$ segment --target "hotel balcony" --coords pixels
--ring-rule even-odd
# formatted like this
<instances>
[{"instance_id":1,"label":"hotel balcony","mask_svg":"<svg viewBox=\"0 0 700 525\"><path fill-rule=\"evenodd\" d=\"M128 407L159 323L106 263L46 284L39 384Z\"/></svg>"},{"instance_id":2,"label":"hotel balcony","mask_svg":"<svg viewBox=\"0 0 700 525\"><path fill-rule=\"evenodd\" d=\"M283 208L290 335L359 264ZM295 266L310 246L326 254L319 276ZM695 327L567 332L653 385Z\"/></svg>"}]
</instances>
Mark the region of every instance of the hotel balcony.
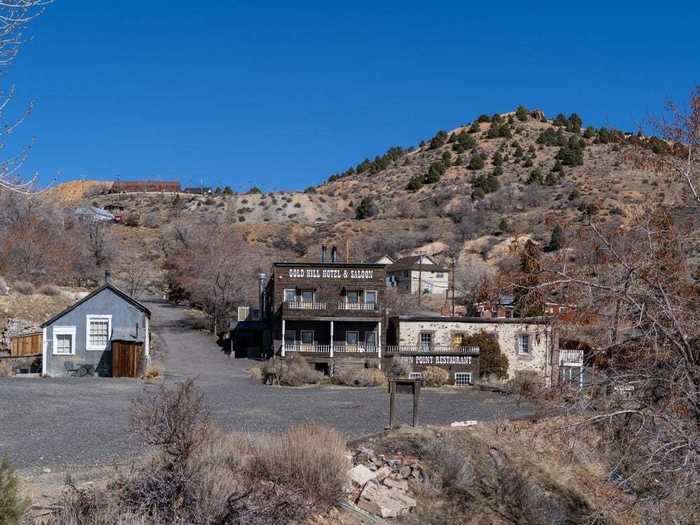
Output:
<instances>
[{"instance_id":1,"label":"hotel balcony","mask_svg":"<svg viewBox=\"0 0 700 525\"><path fill-rule=\"evenodd\" d=\"M283 318L288 319L334 318L366 318L379 319L381 316L381 309L377 303L349 303L341 301L335 302L324 302L284 301L281 309Z\"/></svg>"},{"instance_id":2,"label":"hotel balcony","mask_svg":"<svg viewBox=\"0 0 700 525\"><path fill-rule=\"evenodd\" d=\"M343 342L334 342L332 349L333 354L357 353L368 354L378 354L378 349L377 345L372 345L361 343L351 345ZM292 352L323 354L331 354L331 344L306 344L299 342L285 344L285 350L287 353Z\"/></svg>"},{"instance_id":3,"label":"hotel balcony","mask_svg":"<svg viewBox=\"0 0 700 525\"><path fill-rule=\"evenodd\" d=\"M471 354L478 355L480 350L478 346L462 346L440 345L387 345L384 350L384 354L419 353L450 354Z\"/></svg>"}]
</instances>

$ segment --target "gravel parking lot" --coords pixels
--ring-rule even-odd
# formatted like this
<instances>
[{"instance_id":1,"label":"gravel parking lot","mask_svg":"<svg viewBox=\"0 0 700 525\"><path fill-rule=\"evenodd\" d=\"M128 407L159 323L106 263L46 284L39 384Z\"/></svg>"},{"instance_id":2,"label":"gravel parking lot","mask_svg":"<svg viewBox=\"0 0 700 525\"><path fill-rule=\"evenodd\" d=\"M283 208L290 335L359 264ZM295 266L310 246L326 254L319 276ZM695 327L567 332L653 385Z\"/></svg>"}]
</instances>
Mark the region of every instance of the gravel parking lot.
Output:
<instances>
[{"instance_id":1,"label":"gravel parking lot","mask_svg":"<svg viewBox=\"0 0 700 525\"><path fill-rule=\"evenodd\" d=\"M281 430L299 422L312 421L332 425L351 438L382 430L388 420L388 396L383 388L361 389L328 386L303 388L270 387L259 384L248 377L246 369L254 365L254 361L233 359L222 353L212 336L189 327L183 308L153 301L148 305L153 312L152 327L159 337L164 351L165 382L177 382L192 376L205 395L214 418L223 429L239 431L270 431ZM131 455L143 453L127 435L129 402L145 388L155 388L139 380L94 378L0 378L0 455L6 455L21 472L29 474L48 468L55 472L77 467L99 466L127 460ZM449 389L445 391L423 390L421 423L441 424L470 419L485 420L497 417L526 417L533 409L527 404L518 405L512 398L474 390ZM410 421L411 399L401 395L398 412L405 423Z\"/></svg>"}]
</instances>

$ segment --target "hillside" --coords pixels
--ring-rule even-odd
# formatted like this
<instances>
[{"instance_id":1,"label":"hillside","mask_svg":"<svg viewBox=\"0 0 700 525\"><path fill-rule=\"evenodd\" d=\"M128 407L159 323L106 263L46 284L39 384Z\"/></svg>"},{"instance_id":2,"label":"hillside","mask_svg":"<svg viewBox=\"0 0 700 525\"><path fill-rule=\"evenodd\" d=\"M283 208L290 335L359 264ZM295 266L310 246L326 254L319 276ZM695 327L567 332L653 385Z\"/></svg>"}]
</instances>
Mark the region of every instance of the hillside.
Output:
<instances>
[{"instance_id":1,"label":"hillside","mask_svg":"<svg viewBox=\"0 0 700 525\"><path fill-rule=\"evenodd\" d=\"M298 192L247 193L196 195L180 193L108 193L108 187L92 184L78 203L74 198L77 182L56 188L47 196L62 205L122 206L126 224L114 225L110 234L117 245L129 250L148 243L148 257L139 257L157 275L164 259L157 243L175 227L217 224L246 242L251 256L258 261L261 268L274 259L316 258L321 243L337 245L344 259L346 246L350 246L350 260L371 260L385 253L403 255L419 250L442 257L449 253L458 256L458 265L489 271L507 254L512 238L525 236L546 244L554 224L579 221L585 214L601 221L625 222L635 217L647 204L658 202L672 207L680 201L681 187L639 166L638 151L654 156L671 154L671 146L660 140L607 129L586 128L576 114L548 119L539 111L527 112L521 107L516 112L483 117L447 132L443 131L413 148L391 148L386 154L370 159L314 188Z\"/></svg>"}]
</instances>

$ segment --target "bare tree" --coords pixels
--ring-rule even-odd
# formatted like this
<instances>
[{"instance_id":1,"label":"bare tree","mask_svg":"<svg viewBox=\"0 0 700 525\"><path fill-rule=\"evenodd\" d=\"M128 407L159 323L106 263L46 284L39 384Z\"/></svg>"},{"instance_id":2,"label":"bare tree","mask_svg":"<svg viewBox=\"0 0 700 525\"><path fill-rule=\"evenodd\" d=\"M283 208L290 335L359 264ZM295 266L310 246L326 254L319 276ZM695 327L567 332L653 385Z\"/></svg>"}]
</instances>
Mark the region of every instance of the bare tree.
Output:
<instances>
[{"instance_id":1,"label":"bare tree","mask_svg":"<svg viewBox=\"0 0 700 525\"><path fill-rule=\"evenodd\" d=\"M37 17L43 13L46 7L53 0L1 0L0 5L0 78L4 77L18 55L21 47L27 41L24 32L28 25ZM6 190L22 194L31 194L35 185L36 177L23 181L20 177L20 172L28 156L31 146L27 146L18 154L0 161L0 190ZM4 148L6 140L29 115L34 107L31 102L23 113L17 118L8 117L8 109L15 96L15 85L10 85L7 89L0 91L0 147Z\"/></svg>"},{"instance_id":2,"label":"bare tree","mask_svg":"<svg viewBox=\"0 0 700 525\"><path fill-rule=\"evenodd\" d=\"M641 163L660 174L683 182L687 190L686 207L667 208L661 205L649 204L646 211L624 225L595 222L589 215L575 230L572 244L546 260L539 272L538 280L528 287L533 294L556 290L578 305L578 315L586 320L596 351L595 360L602 372L596 382L575 398L578 407L592 410L588 422L597 425L609 439L610 450L617 462L613 477L646 500L657 503L667 502L673 513L672 523L693 522L700 511L700 327L700 292L688 261L692 254L688 232L697 229L698 185L700 181L698 150L700 139L700 88L692 92L688 112L683 112L672 106L670 116L659 125L662 136L673 144L672 152L664 156L650 155L647 150L636 151ZM656 504L649 512L660 512Z\"/></svg>"}]
</instances>

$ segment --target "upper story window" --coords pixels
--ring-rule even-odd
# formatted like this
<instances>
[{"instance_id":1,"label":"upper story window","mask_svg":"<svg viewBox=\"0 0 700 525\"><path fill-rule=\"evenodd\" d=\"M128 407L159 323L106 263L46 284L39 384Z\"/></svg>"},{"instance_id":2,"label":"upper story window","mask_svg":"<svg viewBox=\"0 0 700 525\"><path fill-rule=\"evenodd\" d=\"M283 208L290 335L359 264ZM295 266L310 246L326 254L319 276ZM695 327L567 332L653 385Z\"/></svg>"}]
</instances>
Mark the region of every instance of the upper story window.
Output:
<instances>
[{"instance_id":1,"label":"upper story window","mask_svg":"<svg viewBox=\"0 0 700 525\"><path fill-rule=\"evenodd\" d=\"M518 354L530 354L530 348L529 343L530 343L528 334L519 334L517 337L517 350Z\"/></svg>"},{"instance_id":2,"label":"upper story window","mask_svg":"<svg viewBox=\"0 0 700 525\"><path fill-rule=\"evenodd\" d=\"M436 278L441 279L443 279L445 275L444 273L439 272L435 274Z\"/></svg>"},{"instance_id":3,"label":"upper story window","mask_svg":"<svg viewBox=\"0 0 700 525\"><path fill-rule=\"evenodd\" d=\"M422 351L429 351L432 347L433 340L433 336L432 332L421 332L419 336L419 346Z\"/></svg>"},{"instance_id":4,"label":"upper story window","mask_svg":"<svg viewBox=\"0 0 700 525\"><path fill-rule=\"evenodd\" d=\"M352 304L358 304L360 301L360 292L356 290L348 290L346 293L346 299L347 303Z\"/></svg>"},{"instance_id":5,"label":"upper story window","mask_svg":"<svg viewBox=\"0 0 700 525\"><path fill-rule=\"evenodd\" d=\"M284 302L296 302L296 298L297 294L296 289L285 289L284 292Z\"/></svg>"},{"instance_id":6,"label":"upper story window","mask_svg":"<svg viewBox=\"0 0 700 525\"><path fill-rule=\"evenodd\" d=\"M372 304L376 305L378 296L377 291L373 290L367 290L364 295L365 303L368 304Z\"/></svg>"},{"instance_id":7,"label":"upper story window","mask_svg":"<svg viewBox=\"0 0 700 525\"><path fill-rule=\"evenodd\" d=\"M301 293L301 302L309 303L314 302L314 290L302 290Z\"/></svg>"},{"instance_id":8,"label":"upper story window","mask_svg":"<svg viewBox=\"0 0 700 525\"><path fill-rule=\"evenodd\" d=\"M105 350L108 344L111 332L111 315L88 315L86 318L87 323L86 330L86 350Z\"/></svg>"}]
</instances>

